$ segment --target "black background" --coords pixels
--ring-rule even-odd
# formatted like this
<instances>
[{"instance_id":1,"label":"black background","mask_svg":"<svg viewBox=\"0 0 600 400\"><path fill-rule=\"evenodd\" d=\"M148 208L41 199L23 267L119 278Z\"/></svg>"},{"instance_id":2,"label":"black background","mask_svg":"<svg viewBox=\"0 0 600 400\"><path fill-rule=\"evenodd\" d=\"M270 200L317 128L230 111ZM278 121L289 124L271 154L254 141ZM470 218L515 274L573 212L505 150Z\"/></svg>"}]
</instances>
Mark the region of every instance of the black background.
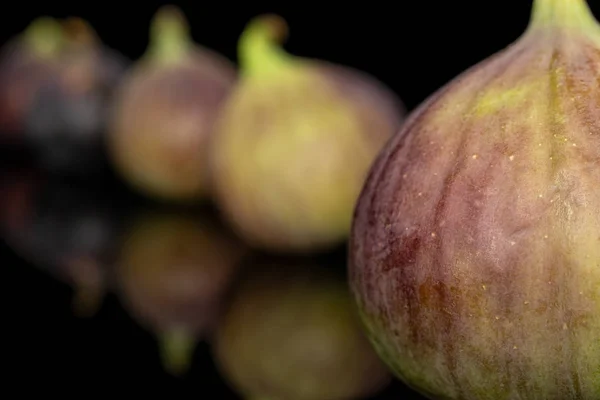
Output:
<instances>
[{"instance_id":1,"label":"black background","mask_svg":"<svg viewBox=\"0 0 600 400\"><path fill-rule=\"evenodd\" d=\"M503 48L518 38L527 26L532 1L506 1L412 1L339 3L280 2L271 4L263 2L172 2L182 8L191 23L193 36L197 42L215 50L234 60L237 39L249 18L264 12L275 12L285 17L291 27L286 49L296 55L319 58L355 67L374 75L394 90L411 110L441 86L469 67ZM4 369L2 381L16 384L20 390L32 388L43 390L47 394L69 394L85 396L102 388L119 389L133 386L136 394L147 390L168 389L172 395L180 391L204 398L235 398L210 367L210 357L201 355L208 350L200 345L195 365L188 378L178 380L162 373L153 337L134 323L113 299L109 299L96 318L89 320L74 319L70 311L71 290L22 260L2 241L2 256L0 345ZM34 18L41 15L60 17L79 16L90 22L106 44L135 59L141 56L147 44L149 19L163 2L30 2L11 2L13 11L4 11L0 31L2 42L21 31ZM408 398L398 390L386 392L385 398ZM600 4L590 0L589 4L596 15L600 15ZM223 392L217 397L209 395L214 389Z\"/></svg>"}]
</instances>

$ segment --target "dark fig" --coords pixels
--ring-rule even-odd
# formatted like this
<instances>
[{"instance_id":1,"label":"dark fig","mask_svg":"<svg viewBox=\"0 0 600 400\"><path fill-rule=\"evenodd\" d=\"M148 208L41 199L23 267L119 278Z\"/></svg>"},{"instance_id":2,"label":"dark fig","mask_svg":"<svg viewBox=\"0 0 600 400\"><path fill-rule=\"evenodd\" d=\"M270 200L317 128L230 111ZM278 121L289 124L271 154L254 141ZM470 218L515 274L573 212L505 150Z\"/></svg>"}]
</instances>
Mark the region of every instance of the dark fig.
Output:
<instances>
[{"instance_id":1,"label":"dark fig","mask_svg":"<svg viewBox=\"0 0 600 400\"><path fill-rule=\"evenodd\" d=\"M59 280L74 287L73 310L77 316L86 317L94 315L101 305L108 283L109 270L113 264L116 241L120 228L121 213L125 210L125 203L111 196L104 196L102 192L112 190L95 182L93 187L76 186L69 182L50 177L36 169L22 169L10 171L11 177L5 176L1 186L2 196L0 215L0 224L3 237L22 257Z\"/></svg>"},{"instance_id":2,"label":"dark fig","mask_svg":"<svg viewBox=\"0 0 600 400\"><path fill-rule=\"evenodd\" d=\"M403 105L397 97L382 84L365 73L323 61L302 58L286 53L279 44L287 34L287 23L279 16L265 15L256 18L249 23L240 37L238 50L241 73L240 81L220 114L213 144L211 171L217 203L234 228L252 245L265 250L281 252L311 252L331 248L343 242L349 234L353 207L372 161L385 142L399 129L404 113Z\"/></svg>"},{"instance_id":3,"label":"dark fig","mask_svg":"<svg viewBox=\"0 0 600 400\"><path fill-rule=\"evenodd\" d=\"M208 337L221 310L223 298L233 277L244 250L242 244L233 236L210 214L192 214L167 210L152 210L141 215L127 231L115 270L118 293L124 306L140 324L155 333L158 337L162 360L165 370L174 375L184 374L191 364L194 349L197 342Z\"/></svg>"},{"instance_id":4,"label":"dark fig","mask_svg":"<svg viewBox=\"0 0 600 400\"><path fill-rule=\"evenodd\" d=\"M111 124L109 140L111 158L120 174L135 188L151 197L163 200L188 202L204 198L207 193L207 176L206 169L208 142L213 132L213 121L236 79L237 72L232 62L215 52L196 44L191 37L190 28L183 13L173 6L164 6L156 14L151 24L149 46L145 55L128 75L119 92Z\"/></svg>"},{"instance_id":5,"label":"dark fig","mask_svg":"<svg viewBox=\"0 0 600 400\"><path fill-rule=\"evenodd\" d=\"M451 81L415 110L401 132L390 141L371 170L356 209L350 245L350 284L370 337L379 353L400 379L431 399L461 400L560 399L597 400L600 394L600 27L584 0L534 0L531 19L525 32L513 44Z\"/></svg>"},{"instance_id":6,"label":"dark fig","mask_svg":"<svg viewBox=\"0 0 600 400\"><path fill-rule=\"evenodd\" d=\"M26 113L25 126L26 136L41 164L46 168L56 172L79 175L103 171L107 165L105 156L104 135L114 92L129 64L128 60L119 53L103 44L93 27L81 18L71 17L62 21L63 41L59 57L60 67L58 79L41 86Z\"/></svg>"},{"instance_id":7,"label":"dark fig","mask_svg":"<svg viewBox=\"0 0 600 400\"><path fill-rule=\"evenodd\" d=\"M59 63L60 53L63 43L63 31L59 22L49 17L39 17L30 23L28 27L20 34L11 39L2 49L0 55L0 143L4 145L22 145L26 114L33 100L41 87L58 79L60 68Z\"/></svg>"},{"instance_id":8,"label":"dark fig","mask_svg":"<svg viewBox=\"0 0 600 400\"><path fill-rule=\"evenodd\" d=\"M390 383L391 376L364 335L343 275L328 269L329 265L320 260L268 258L248 261L246 268L233 290L228 309L220 321L213 342L215 362L223 375L244 398L278 400L341 400L362 399L377 393Z\"/></svg>"}]
</instances>

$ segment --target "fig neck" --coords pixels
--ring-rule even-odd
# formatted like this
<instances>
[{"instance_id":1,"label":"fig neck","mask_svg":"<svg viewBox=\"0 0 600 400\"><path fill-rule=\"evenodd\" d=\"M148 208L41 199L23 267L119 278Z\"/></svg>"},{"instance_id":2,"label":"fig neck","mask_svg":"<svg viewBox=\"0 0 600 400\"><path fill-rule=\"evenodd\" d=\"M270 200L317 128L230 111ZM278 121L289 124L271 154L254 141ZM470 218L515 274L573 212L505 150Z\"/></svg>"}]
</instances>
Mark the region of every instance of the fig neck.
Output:
<instances>
[{"instance_id":1,"label":"fig neck","mask_svg":"<svg viewBox=\"0 0 600 400\"><path fill-rule=\"evenodd\" d=\"M528 28L529 31L543 29L565 29L600 32L600 26L591 11L586 0L534 0L531 16Z\"/></svg>"},{"instance_id":2,"label":"fig neck","mask_svg":"<svg viewBox=\"0 0 600 400\"><path fill-rule=\"evenodd\" d=\"M250 22L244 30L238 43L238 58L242 75L256 77L271 77L276 74L289 70L289 66L293 64L293 56L287 53L281 46L288 34L288 27L286 22L280 16L270 14L257 17Z\"/></svg>"},{"instance_id":3,"label":"fig neck","mask_svg":"<svg viewBox=\"0 0 600 400\"><path fill-rule=\"evenodd\" d=\"M181 10L173 6L165 6L158 10L151 22L149 40L150 44L146 54L155 62L168 63L176 63L185 58L194 44L188 22Z\"/></svg>"}]
</instances>

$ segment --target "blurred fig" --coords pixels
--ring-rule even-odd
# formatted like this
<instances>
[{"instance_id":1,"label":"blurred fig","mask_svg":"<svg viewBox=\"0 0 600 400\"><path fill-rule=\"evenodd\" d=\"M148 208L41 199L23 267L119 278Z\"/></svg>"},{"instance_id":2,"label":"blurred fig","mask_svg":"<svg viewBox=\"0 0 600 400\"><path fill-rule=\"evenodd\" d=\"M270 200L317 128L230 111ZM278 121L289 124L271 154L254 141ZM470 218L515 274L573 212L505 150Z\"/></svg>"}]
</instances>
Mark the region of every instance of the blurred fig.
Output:
<instances>
[{"instance_id":1,"label":"blurred fig","mask_svg":"<svg viewBox=\"0 0 600 400\"><path fill-rule=\"evenodd\" d=\"M415 110L401 133L388 144L373 167L357 205L350 246L350 282L369 335L381 355L399 378L431 399L464 400L522 400L563 399L594 400L600 398L600 28L584 0L534 0L529 26L514 43L454 79Z\"/></svg>"},{"instance_id":2,"label":"blurred fig","mask_svg":"<svg viewBox=\"0 0 600 400\"><path fill-rule=\"evenodd\" d=\"M56 172L79 175L103 171L107 164L105 156L104 135L114 92L129 64L129 60L103 43L89 23L79 17L71 17L62 21L63 41L59 59L60 67L58 78L42 86L26 112L25 129L28 141L44 167Z\"/></svg>"},{"instance_id":3,"label":"blurred fig","mask_svg":"<svg viewBox=\"0 0 600 400\"><path fill-rule=\"evenodd\" d=\"M126 206L112 192L110 196L102 195L111 189L95 182L94 187L74 185L70 182L49 176L35 169L12 170L10 177L6 176L0 188L2 195L0 215L0 223L2 234L6 241L16 252L39 268L46 271L59 280L72 286L74 290L73 310L77 316L86 317L94 315L102 303L107 284L108 270L112 266L117 236L121 227L120 221Z\"/></svg>"},{"instance_id":4,"label":"blurred fig","mask_svg":"<svg viewBox=\"0 0 600 400\"><path fill-rule=\"evenodd\" d=\"M232 235L210 213L190 214L179 211L161 210L152 210L141 215L126 232L117 264L116 273L118 293L123 304L137 321L158 336L162 359L165 370L174 375L184 374L190 366L196 343L210 335L221 308L221 303L238 265L238 260L243 253L243 245Z\"/></svg>"},{"instance_id":5,"label":"blurred fig","mask_svg":"<svg viewBox=\"0 0 600 400\"><path fill-rule=\"evenodd\" d=\"M266 250L286 252L310 252L330 248L344 241L349 233L353 207L370 165L381 147L399 129L405 110L399 99L381 83L364 73L318 60L305 59L287 54L277 42L282 41L287 31L286 22L278 16L266 15L252 20L241 35L239 42L240 80L219 117L211 157L211 173L216 199L223 213L239 233L253 246Z\"/></svg>"},{"instance_id":6,"label":"blurred fig","mask_svg":"<svg viewBox=\"0 0 600 400\"><path fill-rule=\"evenodd\" d=\"M215 334L213 346L215 361L222 374L241 395L248 399L291 400L340 400L361 399L376 394L391 382L391 376L364 335L343 275L328 269L329 265L313 260L268 258L249 261L234 289L232 298Z\"/></svg>"},{"instance_id":7,"label":"blurred fig","mask_svg":"<svg viewBox=\"0 0 600 400\"><path fill-rule=\"evenodd\" d=\"M60 68L59 64L60 54L63 43L63 31L59 22L49 17L39 17L31 22L27 28L20 34L15 36L5 44L0 53L0 145L22 145L26 114L40 88L58 79Z\"/></svg>"},{"instance_id":8,"label":"blurred fig","mask_svg":"<svg viewBox=\"0 0 600 400\"><path fill-rule=\"evenodd\" d=\"M158 199L179 202L195 201L206 196L207 182L206 170L208 141L213 131L213 121L236 79L235 66L226 58L193 42L187 20L182 12L173 6L164 6L156 14L151 24L149 46L145 55L128 75L119 92L110 129L109 144L111 158L116 168L126 181L141 192Z\"/></svg>"}]
</instances>

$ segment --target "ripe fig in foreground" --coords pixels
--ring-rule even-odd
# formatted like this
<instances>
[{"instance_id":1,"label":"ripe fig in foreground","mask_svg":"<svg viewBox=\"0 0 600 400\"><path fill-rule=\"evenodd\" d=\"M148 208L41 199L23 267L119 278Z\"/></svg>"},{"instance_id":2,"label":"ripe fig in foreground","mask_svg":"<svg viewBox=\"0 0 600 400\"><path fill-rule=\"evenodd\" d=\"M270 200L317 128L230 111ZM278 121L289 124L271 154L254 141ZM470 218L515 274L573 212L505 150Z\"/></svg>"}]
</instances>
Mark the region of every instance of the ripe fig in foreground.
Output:
<instances>
[{"instance_id":1,"label":"ripe fig in foreground","mask_svg":"<svg viewBox=\"0 0 600 400\"><path fill-rule=\"evenodd\" d=\"M211 154L211 173L216 202L233 227L253 246L267 251L303 253L326 250L344 242L349 234L353 208L371 163L385 142L399 129L404 113L403 104L388 88L365 73L323 61L302 58L286 53L279 44L288 32L286 22L278 16L262 15L249 22L239 40L238 49L241 72L240 81L226 103L218 121Z\"/></svg>"},{"instance_id":2,"label":"ripe fig in foreground","mask_svg":"<svg viewBox=\"0 0 600 400\"><path fill-rule=\"evenodd\" d=\"M339 400L362 399L377 393L390 383L391 376L364 335L343 275L327 269L331 266L321 260L270 258L246 260L246 267L233 290L229 305L217 328L212 346L217 367L237 391L247 399L294 400Z\"/></svg>"},{"instance_id":3,"label":"ripe fig in foreground","mask_svg":"<svg viewBox=\"0 0 600 400\"><path fill-rule=\"evenodd\" d=\"M401 379L431 399L482 400L598 399L600 388L600 192L600 28L584 0L535 0L530 24L524 34L510 46L464 73L432 96L413 113L400 133L388 144L372 168L356 208L350 246L350 284L370 337L382 357Z\"/></svg>"},{"instance_id":4,"label":"ripe fig in foreground","mask_svg":"<svg viewBox=\"0 0 600 400\"><path fill-rule=\"evenodd\" d=\"M119 90L111 122L108 140L110 155L115 167L124 179L143 194L162 200L184 202L205 198L207 194L207 156L208 142L213 133L213 122L237 77L234 65L226 58L193 42L185 16L175 6L165 6L159 9L151 23L149 46L145 55L128 74Z\"/></svg>"},{"instance_id":5,"label":"ripe fig in foreground","mask_svg":"<svg viewBox=\"0 0 600 400\"><path fill-rule=\"evenodd\" d=\"M129 60L114 50L104 45L92 26L82 18L70 17L62 21L63 41L58 61L60 66L57 79L42 86L33 100L25 115L25 134L39 161L43 167L55 172L72 175L83 175L105 171L107 164L105 156L104 137L109 110L113 102L114 92L129 64Z\"/></svg>"},{"instance_id":6,"label":"ripe fig in foreground","mask_svg":"<svg viewBox=\"0 0 600 400\"><path fill-rule=\"evenodd\" d=\"M140 324L155 333L158 337L162 360L165 370L174 375L182 375L187 371L192 361L193 351L198 340L208 339L221 310L223 299L233 278L244 250L243 245L225 229L223 225L209 214L190 214L179 211L154 209L147 211L138 217L123 238L123 243L115 271L118 294L125 307Z\"/></svg>"},{"instance_id":7,"label":"ripe fig in foreground","mask_svg":"<svg viewBox=\"0 0 600 400\"><path fill-rule=\"evenodd\" d=\"M1 51L0 62L0 144L14 146L22 146L24 142L23 137L26 113L39 89L47 83L58 79L60 51L63 43L63 33L60 23L51 17L39 17L31 22L25 30L5 44Z\"/></svg>"}]
</instances>

